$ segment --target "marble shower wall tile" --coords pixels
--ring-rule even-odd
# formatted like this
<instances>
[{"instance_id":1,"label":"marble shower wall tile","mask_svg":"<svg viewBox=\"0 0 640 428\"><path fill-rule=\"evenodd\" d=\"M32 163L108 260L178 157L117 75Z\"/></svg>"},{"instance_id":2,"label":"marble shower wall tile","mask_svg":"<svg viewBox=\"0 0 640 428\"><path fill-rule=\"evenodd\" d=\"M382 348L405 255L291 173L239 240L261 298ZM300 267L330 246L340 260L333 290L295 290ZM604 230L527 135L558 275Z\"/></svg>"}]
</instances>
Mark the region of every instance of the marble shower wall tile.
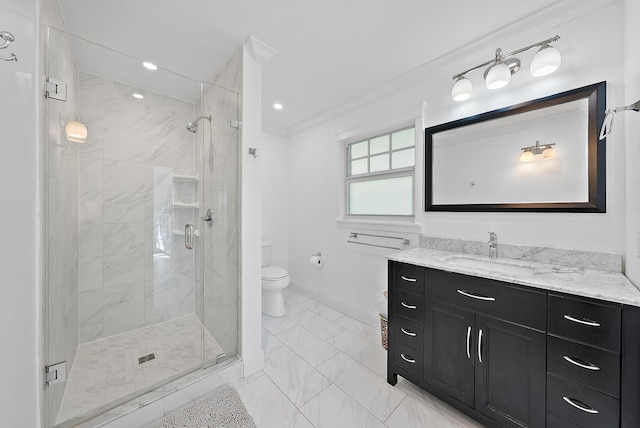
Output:
<instances>
[{"instance_id":1,"label":"marble shower wall tile","mask_svg":"<svg viewBox=\"0 0 640 428\"><path fill-rule=\"evenodd\" d=\"M192 186L188 194L182 195L174 191L173 175L194 175L197 170L194 163L197 154L194 136L186 131L185 126L195 117L193 104L86 73L80 71L80 114L89 131L88 141L80 150L78 178L80 191L78 211L83 250L79 267L81 327L80 338L84 342L193 313L195 304L195 273L194 252L187 254L182 250L183 241L172 233L188 222L194 223L198 212L172 209L172 201L195 202L196 189ZM132 92L140 92L146 97L140 101L131 97Z\"/></svg>"},{"instance_id":2,"label":"marble shower wall tile","mask_svg":"<svg viewBox=\"0 0 640 428\"><path fill-rule=\"evenodd\" d=\"M583 268L614 272L622 272L622 258L621 254L590 251L565 249L501 243L499 239L498 246L498 257L503 258ZM478 241L432 237L420 235L420 247L425 248L479 255L488 255L488 244L484 241Z\"/></svg>"}]
</instances>

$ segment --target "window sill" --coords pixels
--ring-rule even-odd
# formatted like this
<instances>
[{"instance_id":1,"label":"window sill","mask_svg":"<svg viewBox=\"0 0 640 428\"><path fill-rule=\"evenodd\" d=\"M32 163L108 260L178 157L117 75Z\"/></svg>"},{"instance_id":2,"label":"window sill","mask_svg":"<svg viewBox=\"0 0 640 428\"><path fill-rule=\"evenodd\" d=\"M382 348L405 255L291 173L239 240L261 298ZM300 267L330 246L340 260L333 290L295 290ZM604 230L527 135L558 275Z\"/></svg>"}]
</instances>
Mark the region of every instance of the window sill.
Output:
<instances>
[{"instance_id":1,"label":"window sill","mask_svg":"<svg viewBox=\"0 0 640 428\"><path fill-rule=\"evenodd\" d=\"M422 225L417 223L397 221L371 220L345 219L336 219L337 228L343 228L358 229L402 233L413 233L418 234L422 232Z\"/></svg>"}]
</instances>

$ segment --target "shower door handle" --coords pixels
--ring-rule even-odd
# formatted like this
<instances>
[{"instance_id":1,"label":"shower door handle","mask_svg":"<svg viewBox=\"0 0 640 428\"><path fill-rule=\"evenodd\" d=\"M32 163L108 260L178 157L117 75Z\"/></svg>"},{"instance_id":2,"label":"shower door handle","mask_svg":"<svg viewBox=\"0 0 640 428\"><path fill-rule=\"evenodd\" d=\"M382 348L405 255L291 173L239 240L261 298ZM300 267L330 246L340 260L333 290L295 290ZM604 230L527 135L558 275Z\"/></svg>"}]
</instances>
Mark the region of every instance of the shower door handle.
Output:
<instances>
[{"instance_id":1,"label":"shower door handle","mask_svg":"<svg viewBox=\"0 0 640 428\"><path fill-rule=\"evenodd\" d=\"M194 232L194 228L193 224L189 223L185 224L185 247L189 250L193 250Z\"/></svg>"}]
</instances>

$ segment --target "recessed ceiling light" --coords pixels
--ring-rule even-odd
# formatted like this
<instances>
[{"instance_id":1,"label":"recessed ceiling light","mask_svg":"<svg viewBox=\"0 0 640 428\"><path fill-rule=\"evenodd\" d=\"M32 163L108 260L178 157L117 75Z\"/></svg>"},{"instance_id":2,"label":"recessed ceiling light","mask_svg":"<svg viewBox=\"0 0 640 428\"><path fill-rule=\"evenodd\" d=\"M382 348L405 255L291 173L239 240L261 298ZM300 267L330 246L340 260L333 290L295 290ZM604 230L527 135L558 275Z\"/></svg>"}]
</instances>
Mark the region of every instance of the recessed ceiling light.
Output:
<instances>
[{"instance_id":1,"label":"recessed ceiling light","mask_svg":"<svg viewBox=\"0 0 640 428\"><path fill-rule=\"evenodd\" d=\"M148 69L153 71L157 70L158 67L154 64L151 62L145 61L147 62L143 62L143 66Z\"/></svg>"},{"instance_id":2,"label":"recessed ceiling light","mask_svg":"<svg viewBox=\"0 0 640 428\"><path fill-rule=\"evenodd\" d=\"M280 110L283 109L283 105L279 103L275 103L273 106L276 110Z\"/></svg>"},{"instance_id":3,"label":"recessed ceiling light","mask_svg":"<svg viewBox=\"0 0 640 428\"><path fill-rule=\"evenodd\" d=\"M144 97L143 95L138 93L134 93L133 96L134 98L139 99L143 99Z\"/></svg>"}]
</instances>

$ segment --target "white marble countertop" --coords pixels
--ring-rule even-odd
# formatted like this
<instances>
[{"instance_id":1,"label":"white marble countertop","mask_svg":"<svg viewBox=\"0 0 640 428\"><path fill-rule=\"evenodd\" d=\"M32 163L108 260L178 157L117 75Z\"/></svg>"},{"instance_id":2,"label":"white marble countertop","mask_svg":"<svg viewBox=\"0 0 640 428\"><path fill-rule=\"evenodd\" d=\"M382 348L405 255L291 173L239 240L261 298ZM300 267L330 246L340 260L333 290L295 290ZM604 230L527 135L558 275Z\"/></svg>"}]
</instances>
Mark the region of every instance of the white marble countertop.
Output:
<instances>
[{"instance_id":1,"label":"white marble countertop","mask_svg":"<svg viewBox=\"0 0 640 428\"><path fill-rule=\"evenodd\" d=\"M575 267L563 266L509 259L490 260L485 256L422 248L414 249L390 255L386 258L392 260L432 268L502 281L546 290L566 293L578 296L594 298L613 302L627 304L640 307L640 292L623 274Z\"/></svg>"}]
</instances>

